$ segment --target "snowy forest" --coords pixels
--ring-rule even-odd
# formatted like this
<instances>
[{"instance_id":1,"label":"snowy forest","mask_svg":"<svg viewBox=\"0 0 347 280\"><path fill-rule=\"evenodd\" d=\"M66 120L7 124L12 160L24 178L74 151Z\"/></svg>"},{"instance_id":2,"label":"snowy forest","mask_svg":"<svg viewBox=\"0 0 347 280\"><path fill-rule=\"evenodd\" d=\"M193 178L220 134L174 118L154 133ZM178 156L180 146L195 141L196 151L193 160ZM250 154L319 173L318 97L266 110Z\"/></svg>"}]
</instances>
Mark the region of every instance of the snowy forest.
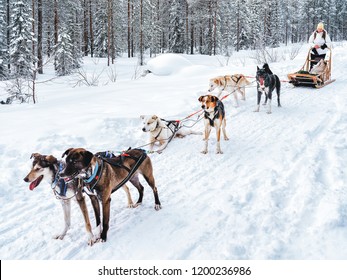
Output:
<instances>
[{"instance_id":1,"label":"snowy forest","mask_svg":"<svg viewBox=\"0 0 347 280\"><path fill-rule=\"evenodd\" d=\"M44 72L45 64L49 61L53 63L57 76L68 75L81 66L85 56L98 57L106 57L108 65L114 64L118 55L125 55L139 58L139 65L143 65L145 56L153 57L160 53L178 53L216 55L229 55L234 51L272 47L307 41L319 21L323 21L333 41L347 40L347 0L341 0L227 0L97 0L0 0L0 80L28 77L36 80L36 75Z\"/></svg>"}]
</instances>

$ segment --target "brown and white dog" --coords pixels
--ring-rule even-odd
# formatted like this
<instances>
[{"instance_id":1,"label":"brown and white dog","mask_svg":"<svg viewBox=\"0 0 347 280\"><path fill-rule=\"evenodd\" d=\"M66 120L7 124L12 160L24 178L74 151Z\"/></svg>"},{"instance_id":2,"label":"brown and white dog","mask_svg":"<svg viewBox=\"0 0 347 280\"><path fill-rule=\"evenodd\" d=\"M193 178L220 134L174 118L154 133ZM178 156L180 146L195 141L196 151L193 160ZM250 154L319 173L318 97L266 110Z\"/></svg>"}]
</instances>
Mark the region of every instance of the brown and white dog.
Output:
<instances>
[{"instance_id":1,"label":"brown and white dog","mask_svg":"<svg viewBox=\"0 0 347 280\"><path fill-rule=\"evenodd\" d=\"M160 203L154 177L152 164L150 159L144 151L139 149L131 149L119 156L108 160L96 156L92 153L82 148L70 148L63 153L62 157L66 156L66 166L60 173L61 177L83 178L84 183L89 185L89 189L96 192L102 204L102 231L100 236L101 241L105 242L107 238L107 234L109 227L110 210L111 194L127 182L128 179L138 190L139 197L135 207L142 203L144 189L139 180L140 173L152 189L155 200L155 210L161 209L161 203Z\"/></svg>"},{"instance_id":2,"label":"brown and white dog","mask_svg":"<svg viewBox=\"0 0 347 280\"><path fill-rule=\"evenodd\" d=\"M225 141L230 139L227 137L225 129L226 125L225 113L224 106L221 100L218 99L218 97L211 95L205 95L199 97L198 101L201 102L201 107L204 111L204 118L205 130L204 137L205 145L202 153L206 154L208 151L208 143L209 137L212 127L214 127L216 131L216 136L217 140L216 151L217 154L221 154L223 153L220 147L220 135L222 130Z\"/></svg>"},{"instance_id":3,"label":"brown and white dog","mask_svg":"<svg viewBox=\"0 0 347 280\"><path fill-rule=\"evenodd\" d=\"M226 91L230 94L233 94L235 101L237 107L238 105L238 97L237 93L238 91L241 95L241 99L246 101L245 92L245 86L249 85L250 83L247 79L243 74L233 74L235 75L230 75L220 76L213 78L209 80L209 87L208 91L211 92L216 88L220 91L219 92L217 96L219 98L222 93L222 91Z\"/></svg>"},{"instance_id":4,"label":"brown and white dog","mask_svg":"<svg viewBox=\"0 0 347 280\"><path fill-rule=\"evenodd\" d=\"M173 137L177 137L182 138L188 135L193 134L198 135L202 135L202 133L180 125L179 121L167 121L162 119L155 115L141 115L140 118L142 119L143 125L142 132L149 132L150 150L153 150L155 143L159 143L160 146L158 147L157 152L162 152L167 146L169 142Z\"/></svg>"},{"instance_id":5,"label":"brown and white dog","mask_svg":"<svg viewBox=\"0 0 347 280\"><path fill-rule=\"evenodd\" d=\"M25 182L30 183L29 190L34 190L39 185L43 179L49 182L54 188L58 187L59 191L55 190L56 197L60 198L63 210L65 226L62 232L54 236L55 239L63 239L70 227L71 223L71 199L66 199L66 197L73 197L74 195L83 215L88 236L88 244L92 246L95 241L94 235L93 235L90 222L87 208L82 189L77 179L69 180L71 181L65 183L64 180L60 180L58 173L61 168L63 163L59 161L52 155L42 155L38 153L33 153L31 157L33 160L32 167L30 171L24 179ZM90 196L96 219L97 226L100 223L100 211L98 199L94 196Z\"/></svg>"}]
</instances>

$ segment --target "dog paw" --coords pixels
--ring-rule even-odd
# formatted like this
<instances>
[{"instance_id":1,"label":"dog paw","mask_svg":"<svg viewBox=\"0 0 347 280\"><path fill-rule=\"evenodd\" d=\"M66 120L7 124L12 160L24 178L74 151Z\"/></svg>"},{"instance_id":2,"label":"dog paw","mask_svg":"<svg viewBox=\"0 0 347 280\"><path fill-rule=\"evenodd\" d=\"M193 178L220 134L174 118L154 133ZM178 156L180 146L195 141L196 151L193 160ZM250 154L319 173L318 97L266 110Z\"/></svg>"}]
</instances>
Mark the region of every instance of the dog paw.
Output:
<instances>
[{"instance_id":1,"label":"dog paw","mask_svg":"<svg viewBox=\"0 0 347 280\"><path fill-rule=\"evenodd\" d=\"M222 154L224 153L220 150L218 150L217 149L216 154Z\"/></svg>"},{"instance_id":2,"label":"dog paw","mask_svg":"<svg viewBox=\"0 0 347 280\"><path fill-rule=\"evenodd\" d=\"M59 234L56 235L55 236L54 234L53 239L57 239L62 240L64 239L65 235Z\"/></svg>"},{"instance_id":3,"label":"dog paw","mask_svg":"<svg viewBox=\"0 0 347 280\"><path fill-rule=\"evenodd\" d=\"M200 152L203 154L207 154L209 152L205 150L204 150Z\"/></svg>"},{"instance_id":4,"label":"dog paw","mask_svg":"<svg viewBox=\"0 0 347 280\"><path fill-rule=\"evenodd\" d=\"M224 140L227 141L230 139L228 137L224 137Z\"/></svg>"},{"instance_id":5,"label":"dog paw","mask_svg":"<svg viewBox=\"0 0 347 280\"><path fill-rule=\"evenodd\" d=\"M271 114L272 112L271 111L267 111L267 114Z\"/></svg>"},{"instance_id":6,"label":"dog paw","mask_svg":"<svg viewBox=\"0 0 347 280\"><path fill-rule=\"evenodd\" d=\"M134 208L135 208L141 205L143 203L136 203L135 205L134 203Z\"/></svg>"},{"instance_id":7,"label":"dog paw","mask_svg":"<svg viewBox=\"0 0 347 280\"><path fill-rule=\"evenodd\" d=\"M256 109L252 112L259 112L259 109Z\"/></svg>"},{"instance_id":8,"label":"dog paw","mask_svg":"<svg viewBox=\"0 0 347 280\"><path fill-rule=\"evenodd\" d=\"M94 243L98 242L96 241L98 240L93 237L92 239L88 240L88 246L93 246L94 244Z\"/></svg>"},{"instance_id":9,"label":"dog paw","mask_svg":"<svg viewBox=\"0 0 347 280\"><path fill-rule=\"evenodd\" d=\"M158 211L162 208L160 204L156 204L154 208L157 212Z\"/></svg>"}]
</instances>

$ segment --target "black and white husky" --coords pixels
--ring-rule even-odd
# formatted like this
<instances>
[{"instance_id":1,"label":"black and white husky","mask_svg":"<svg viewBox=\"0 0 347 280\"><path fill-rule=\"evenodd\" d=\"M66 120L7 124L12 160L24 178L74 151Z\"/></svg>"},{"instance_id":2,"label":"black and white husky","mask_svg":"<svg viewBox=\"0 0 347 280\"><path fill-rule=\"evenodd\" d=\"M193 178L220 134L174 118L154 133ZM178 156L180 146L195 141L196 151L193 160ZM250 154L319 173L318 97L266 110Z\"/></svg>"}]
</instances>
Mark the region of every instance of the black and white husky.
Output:
<instances>
[{"instance_id":1,"label":"black and white husky","mask_svg":"<svg viewBox=\"0 0 347 280\"><path fill-rule=\"evenodd\" d=\"M267 63L263 65L263 68L259 68L257 65L256 82L257 80L257 106L255 110L255 112L259 112L260 106L260 102L262 93L266 94L265 95L265 101L262 105L266 105L268 100L269 100L267 113L271 115L271 109L272 93L276 87L277 97L278 107L281 107L280 100L280 92L281 84L279 79L277 75L273 74L269 67Z\"/></svg>"}]
</instances>

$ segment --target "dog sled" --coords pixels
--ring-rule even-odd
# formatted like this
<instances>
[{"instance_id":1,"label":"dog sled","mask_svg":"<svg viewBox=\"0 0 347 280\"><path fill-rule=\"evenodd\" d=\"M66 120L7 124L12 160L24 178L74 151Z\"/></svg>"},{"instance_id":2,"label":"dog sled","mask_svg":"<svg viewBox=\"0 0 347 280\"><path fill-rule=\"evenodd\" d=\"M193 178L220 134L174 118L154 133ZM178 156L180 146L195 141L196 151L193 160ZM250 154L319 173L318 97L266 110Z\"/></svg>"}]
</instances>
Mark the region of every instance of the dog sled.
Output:
<instances>
[{"instance_id":1,"label":"dog sled","mask_svg":"<svg viewBox=\"0 0 347 280\"><path fill-rule=\"evenodd\" d=\"M287 75L288 79L290 84L291 83L295 86L306 86L311 87L320 88L331 83L335 81L335 79L331 80L331 61L332 53L330 48L328 48L329 52L328 52L324 61L325 65L324 69L317 74L311 74L310 71L311 67L311 63L317 64L322 59L320 58L311 59L311 48L309 51L305 62L302 68L297 72Z\"/></svg>"}]
</instances>

